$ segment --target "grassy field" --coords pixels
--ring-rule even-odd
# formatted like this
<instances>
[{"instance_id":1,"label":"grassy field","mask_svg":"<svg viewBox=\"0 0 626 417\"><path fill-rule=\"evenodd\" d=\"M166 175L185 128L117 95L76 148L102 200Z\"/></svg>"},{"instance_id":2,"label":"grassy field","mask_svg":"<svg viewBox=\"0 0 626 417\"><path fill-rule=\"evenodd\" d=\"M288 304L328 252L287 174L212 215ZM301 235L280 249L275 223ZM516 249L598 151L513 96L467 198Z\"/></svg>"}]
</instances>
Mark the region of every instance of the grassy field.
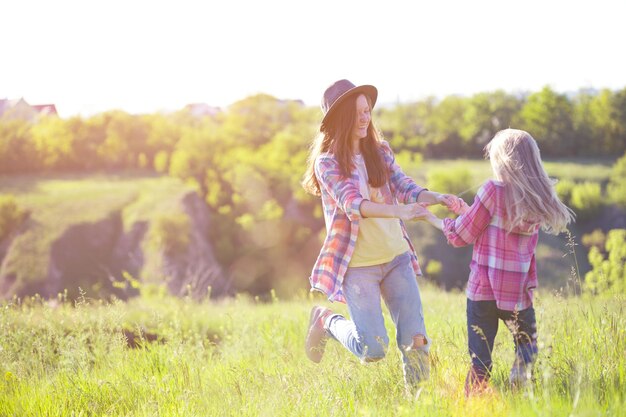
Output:
<instances>
[{"instance_id":1,"label":"grassy field","mask_svg":"<svg viewBox=\"0 0 626 417\"><path fill-rule=\"evenodd\" d=\"M544 166L548 174L552 177L560 179L567 179L575 182L590 181L603 183L607 181L610 175L611 168L615 161L611 159L599 158L568 158L570 159L550 160L544 161ZM465 167L471 174L477 187L492 176L491 166L488 160L480 159L449 159L429 160L427 159L411 166L403 167L407 173L413 176L418 183L426 184L428 179L428 173L433 170L452 169L459 167Z\"/></svg>"},{"instance_id":2,"label":"grassy field","mask_svg":"<svg viewBox=\"0 0 626 417\"><path fill-rule=\"evenodd\" d=\"M427 327L433 340L431 377L418 396L407 395L404 388L399 357L390 318L385 317L392 342L386 360L364 366L337 343L330 341L323 362L317 366L306 359L303 346L309 311L314 303L330 305L318 296L303 293L288 299L262 303L245 295L217 302L202 302L165 296L162 289L143 284L142 297L113 303L86 298L45 301L38 297L0 302L0 417L7 416L491 416L626 416L626 297L592 298L570 294L575 285L546 286L543 274L536 302L540 348L535 379L527 389L512 392L507 383L513 352L511 338L503 326L496 340L492 393L466 400L462 391L469 358L466 352L465 301L463 293L445 292L421 281ZM66 220L92 222L112 211L120 211L125 225L171 210L168 198L186 190L174 179L124 176L120 177L0 177L0 192L14 194L20 206L32 212L30 221L40 235L23 233L23 268L37 268L38 259L46 257L45 246L58 237ZM600 161L546 162L550 175L577 180L607 181L611 166ZM490 174L487 161L426 161L414 170L407 169L418 181L433 169L467 163L478 185ZM564 275L555 264L551 266L565 283L572 280L565 246L540 247L537 252L551 250L543 257L566 260ZM422 247L434 238L418 230L414 234ZM345 305L331 304L331 308L345 314Z\"/></svg>"},{"instance_id":3,"label":"grassy field","mask_svg":"<svg viewBox=\"0 0 626 417\"><path fill-rule=\"evenodd\" d=\"M462 293L447 292L422 284L428 330L433 340L431 377L418 396L407 396L402 381L399 354L393 341L384 361L363 365L334 341L329 342L323 362L317 366L306 359L303 346L310 307L321 300L305 293L288 302L276 299L266 305L245 297L210 303L158 296L158 292L124 303L107 303L86 299L45 303L35 298L5 303L0 310L0 416L426 416L626 416L626 303L624 298L592 299L539 292L536 302L540 347L535 382L523 391L512 391L507 384L508 371L513 359L512 341L503 327L496 340L492 393L467 400L462 393L467 364L464 298ZM125 334L142 333L141 347L130 348ZM345 312L345 306L333 304L335 311ZM394 332L386 317L392 341Z\"/></svg>"}]
</instances>

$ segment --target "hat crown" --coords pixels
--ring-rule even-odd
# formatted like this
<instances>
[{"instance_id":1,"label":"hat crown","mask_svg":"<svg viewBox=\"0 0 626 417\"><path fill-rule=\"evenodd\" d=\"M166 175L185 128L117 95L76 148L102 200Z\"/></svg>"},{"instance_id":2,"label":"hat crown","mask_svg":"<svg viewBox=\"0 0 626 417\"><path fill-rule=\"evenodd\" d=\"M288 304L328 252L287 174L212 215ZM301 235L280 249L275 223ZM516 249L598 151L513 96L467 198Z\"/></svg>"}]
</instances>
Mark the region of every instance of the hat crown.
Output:
<instances>
[{"instance_id":1,"label":"hat crown","mask_svg":"<svg viewBox=\"0 0 626 417\"><path fill-rule=\"evenodd\" d=\"M347 92L357 87L353 83L345 79L341 80L337 81L327 88L324 93L321 105L322 110L324 115L326 115L335 102L342 96Z\"/></svg>"},{"instance_id":2,"label":"hat crown","mask_svg":"<svg viewBox=\"0 0 626 417\"><path fill-rule=\"evenodd\" d=\"M365 94L369 99L370 104L373 109L376 102L378 94L376 87L369 85L365 85L357 86L351 82L345 79L341 79L328 87L324 93L321 104L321 108L323 113L322 126L326 123L331 115L336 112L336 108L344 101L350 97L360 94Z\"/></svg>"}]
</instances>

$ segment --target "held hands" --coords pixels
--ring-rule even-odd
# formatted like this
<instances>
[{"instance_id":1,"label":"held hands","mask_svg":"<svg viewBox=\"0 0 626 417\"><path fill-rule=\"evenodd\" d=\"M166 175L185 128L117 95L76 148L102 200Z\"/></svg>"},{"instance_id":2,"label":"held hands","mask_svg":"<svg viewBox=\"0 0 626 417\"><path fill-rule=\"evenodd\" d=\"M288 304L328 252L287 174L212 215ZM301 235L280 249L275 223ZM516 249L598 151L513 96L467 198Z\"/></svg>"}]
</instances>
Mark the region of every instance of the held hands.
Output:
<instances>
[{"instance_id":1,"label":"held hands","mask_svg":"<svg viewBox=\"0 0 626 417\"><path fill-rule=\"evenodd\" d=\"M441 204L447 207L451 211L458 215L465 213L470 208L463 199L454 195L446 194L433 193L434 202L416 203L422 207L413 209L413 216L412 220L424 220L426 221L439 230L443 230L443 221L434 214L429 211L426 207L432 204Z\"/></svg>"},{"instance_id":2,"label":"held hands","mask_svg":"<svg viewBox=\"0 0 626 417\"><path fill-rule=\"evenodd\" d=\"M436 197L436 201L440 204L445 205L449 210L458 215L465 213L469 208L469 207L462 198L456 196L451 194L440 194Z\"/></svg>"},{"instance_id":3,"label":"held hands","mask_svg":"<svg viewBox=\"0 0 626 417\"><path fill-rule=\"evenodd\" d=\"M427 209L428 206L434 204L441 204L447 207L451 211L458 215L462 214L469 210L469 205L461 198L451 194L437 194L434 195L434 202L422 202L396 206L398 211L396 217L397 217L405 221L414 221L425 220L439 228L441 221L438 217Z\"/></svg>"},{"instance_id":4,"label":"held hands","mask_svg":"<svg viewBox=\"0 0 626 417\"><path fill-rule=\"evenodd\" d=\"M442 220L440 219L425 207L429 205L426 203L412 203L414 204L401 205L403 211L405 211L405 217L402 217L402 220L425 221L429 223L435 227L441 230L443 226L442 225Z\"/></svg>"},{"instance_id":5,"label":"held hands","mask_svg":"<svg viewBox=\"0 0 626 417\"><path fill-rule=\"evenodd\" d=\"M464 214L466 212L470 209L470 207L463 199L459 198L461 205L458 209L457 211L453 210L454 213L458 215Z\"/></svg>"},{"instance_id":6,"label":"held hands","mask_svg":"<svg viewBox=\"0 0 626 417\"><path fill-rule=\"evenodd\" d=\"M398 211L397 217L404 221L421 220L426 220L430 216L434 216L425 206L423 203L413 203L409 204L401 204L396 206Z\"/></svg>"}]
</instances>

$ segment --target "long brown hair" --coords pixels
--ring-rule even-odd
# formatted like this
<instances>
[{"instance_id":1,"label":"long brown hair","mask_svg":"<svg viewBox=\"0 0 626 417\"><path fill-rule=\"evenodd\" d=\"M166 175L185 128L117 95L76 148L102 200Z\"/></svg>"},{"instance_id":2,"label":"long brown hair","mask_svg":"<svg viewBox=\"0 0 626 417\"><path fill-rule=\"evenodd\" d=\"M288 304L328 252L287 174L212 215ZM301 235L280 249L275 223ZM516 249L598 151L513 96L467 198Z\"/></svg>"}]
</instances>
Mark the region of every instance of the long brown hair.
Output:
<instances>
[{"instance_id":1,"label":"long brown hair","mask_svg":"<svg viewBox=\"0 0 626 417\"><path fill-rule=\"evenodd\" d=\"M497 133L484 149L489 157L496 180L503 182L505 186L505 202L508 219L507 229L511 231L515 226L520 226L526 222L539 223L546 232L556 234L566 230L566 225L575 219L573 213L558 197L554 188L555 181L549 178L542 164L539 149L533 137L523 130L506 129Z\"/></svg>"},{"instance_id":2,"label":"long brown hair","mask_svg":"<svg viewBox=\"0 0 626 417\"><path fill-rule=\"evenodd\" d=\"M317 196L321 195L320 186L315 174L315 161L320 154L327 152L332 153L339 164L341 173L345 178L349 178L354 167L352 159L356 152L353 148L352 129L357 121L356 104L357 95L346 99L335 108L324 123L320 124L320 132L312 142L302 183L303 188L308 192ZM389 174L380 153L380 136L371 121L367 130L367 137L360 140L360 150L363 156L367 171L369 184L373 187L380 187L387 182ZM371 110L371 99L366 96L369 104Z\"/></svg>"}]
</instances>

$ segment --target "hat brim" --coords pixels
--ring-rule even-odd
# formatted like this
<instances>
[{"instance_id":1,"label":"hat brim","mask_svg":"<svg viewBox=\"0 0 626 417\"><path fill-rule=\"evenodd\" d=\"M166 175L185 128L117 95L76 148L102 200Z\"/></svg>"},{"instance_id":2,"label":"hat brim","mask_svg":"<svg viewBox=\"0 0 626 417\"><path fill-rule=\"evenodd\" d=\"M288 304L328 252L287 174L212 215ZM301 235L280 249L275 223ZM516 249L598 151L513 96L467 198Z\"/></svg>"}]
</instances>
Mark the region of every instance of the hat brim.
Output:
<instances>
[{"instance_id":1,"label":"hat brim","mask_svg":"<svg viewBox=\"0 0 626 417\"><path fill-rule=\"evenodd\" d=\"M335 109L344 101L351 96L360 94L364 94L370 98L371 102L371 109L373 109L377 100L378 93L377 88L372 85L362 85L353 88L347 91L337 98L328 110L322 119L321 124L324 124L332 114L334 109Z\"/></svg>"}]
</instances>

